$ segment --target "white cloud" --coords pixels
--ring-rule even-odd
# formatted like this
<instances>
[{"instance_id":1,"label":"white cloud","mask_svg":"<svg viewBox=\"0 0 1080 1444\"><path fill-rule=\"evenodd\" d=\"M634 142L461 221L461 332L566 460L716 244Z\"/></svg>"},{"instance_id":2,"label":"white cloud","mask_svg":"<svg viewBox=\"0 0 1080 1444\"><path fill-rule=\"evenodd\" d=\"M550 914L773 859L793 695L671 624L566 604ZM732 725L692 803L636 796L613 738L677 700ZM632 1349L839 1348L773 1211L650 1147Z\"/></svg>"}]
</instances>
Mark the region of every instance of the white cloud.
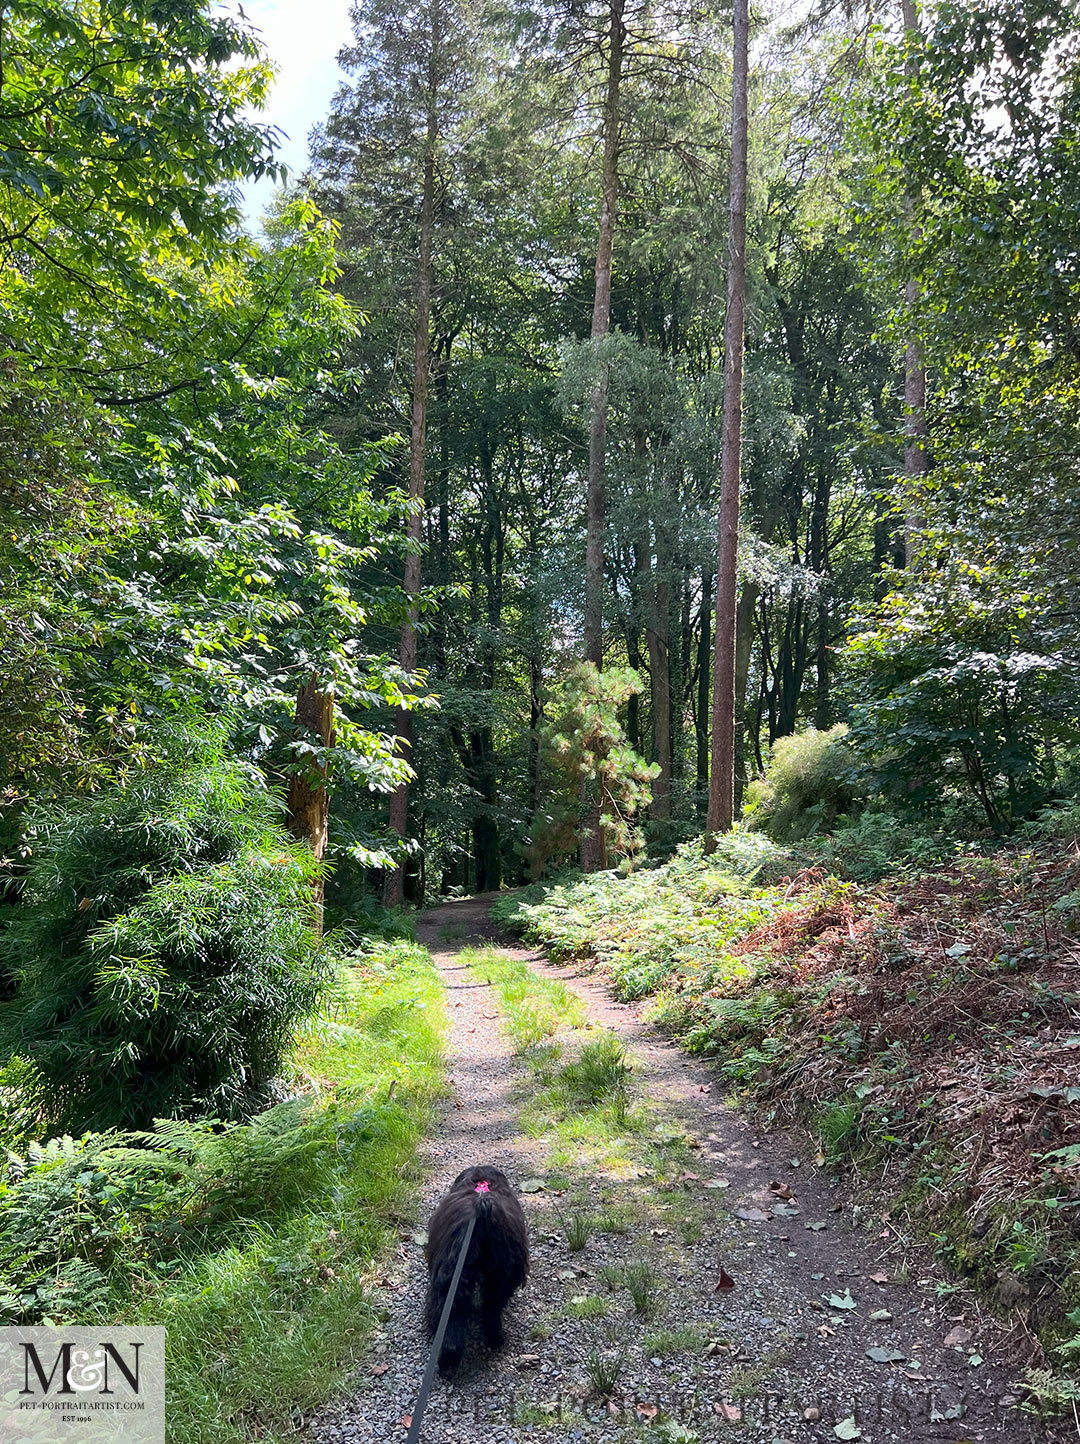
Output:
<instances>
[{"instance_id":1,"label":"white cloud","mask_svg":"<svg viewBox=\"0 0 1080 1444\"><path fill-rule=\"evenodd\" d=\"M337 52L350 39L349 0L243 0L243 11L262 36L267 52L279 71L260 118L284 132L278 156L294 175L303 170L307 160L307 139L312 126L324 118L341 76L336 60ZM245 211L256 224L275 187L266 180L244 187Z\"/></svg>"}]
</instances>

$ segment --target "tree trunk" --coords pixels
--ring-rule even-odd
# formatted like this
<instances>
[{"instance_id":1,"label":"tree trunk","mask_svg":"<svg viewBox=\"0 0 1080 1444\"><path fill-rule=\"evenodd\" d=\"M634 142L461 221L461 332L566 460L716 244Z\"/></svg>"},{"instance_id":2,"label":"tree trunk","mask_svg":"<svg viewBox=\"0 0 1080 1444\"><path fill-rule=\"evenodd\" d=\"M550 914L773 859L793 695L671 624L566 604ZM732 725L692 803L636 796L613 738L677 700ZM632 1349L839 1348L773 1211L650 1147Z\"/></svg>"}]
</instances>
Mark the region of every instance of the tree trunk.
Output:
<instances>
[{"instance_id":1,"label":"tree trunk","mask_svg":"<svg viewBox=\"0 0 1080 1444\"><path fill-rule=\"evenodd\" d=\"M650 816L658 820L669 820L671 811L672 769L671 682L668 638L669 600L667 581L660 573L661 556L657 560L657 570L652 565L647 526L643 526L641 536L634 548L639 597L643 602L649 677L654 759L660 765L660 772L653 782ZM662 550L658 542L658 553Z\"/></svg>"},{"instance_id":2,"label":"tree trunk","mask_svg":"<svg viewBox=\"0 0 1080 1444\"><path fill-rule=\"evenodd\" d=\"M636 752L641 752L640 700L638 694L634 692L627 701L627 713L626 732L628 745ZM634 601L632 597L627 620L626 639L628 665L636 672L640 673L642 661L636 620L634 614Z\"/></svg>"},{"instance_id":3,"label":"tree trunk","mask_svg":"<svg viewBox=\"0 0 1080 1444\"><path fill-rule=\"evenodd\" d=\"M914 495L918 481L928 470L926 443L926 373L921 342L913 331L905 350L904 383L905 435L904 450L904 469L908 487L905 509L904 552L904 565L909 568L913 565L916 540L921 525L919 511ZM903 25L909 42L919 30L918 0L901 0ZM921 201L921 192L916 188L909 191L905 199L905 211L913 240L917 230L916 214ZM906 282L905 299L909 308L913 308L920 298L920 285L913 274ZM908 75L915 80L914 66L908 62Z\"/></svg>"},{"instance_id":4,"label":"tree trunk","mask_svg":"<svg viewBox=\"0 0 1080 1444\"><path fill-rule=\"evenodd\" d=\"M429 363L437 117L435 85L435 61L439 40L439 13L436 5L432 7L430 85L423 173L420 240L416 295L416 313L410 441L409 495L411 508L406 525L407 550L403 583L408 611L399 638L399 665L407 675L415 671L417 662L417 630L421 569L421 550ZM390 796L389 827L404 843L408 828L408 783L402 782ZM400 863L387 874L383 901L388 908L401 905L404 895L404 863ZM398 752L407 757L411 755L413 735L411 712L402 710L397 717Z\"/></svg>"},{"instance_id":5,"label":"tree trunk","mask_svg":"<svg viewBox=\"0 0 1080 1444\"><path fill-rule=\"evenodd\" d=\"M829 672L829 646L828 642L830 621L828 601L822 598L818 601L817 624L816 669L815 726L818 730L827 730L831 724L830 679Z\"/></svg>"},{"instance_id":6,"label":"tree trunk","mask_svg":"<svg viewBox=\"0 0 1080 1444\"><path fill-rule=\"evenodd\" d=\"M595 343L610 331L612 256L618 197L619 105L625 35L623 20L624 0L610 0L607 79L603 118L602 202L595 272L594 304L591 331ZM584 642L585 658L599 669L603 666L603 609L605 509L605 461L608 396L607 364L599 364L596 383L592 392L587 482ZM581 842L580 859L583 871L590 872L605 868L606 852L602 826L602 797L589 797Z\"/></svg>"},{"instance_id":7,"label":"tree trunk","mask_svg":"<svg viewBox=\"0 0 1080 1444\"><path fill-rule=\"evenodd\" d=\"M595 271L594 303L591 332L594 342L607 335L610 329L612 257L618 198L619 105L625 35L623 20L624 0L609 0L608 68L603 119L602 203ZM606 365L600 365L592 394L587 483L587 521L584 632L585 658L602 669L603 653L602 608L603 591L605 508L605 463L608 381Z\"/></svg>"},{"instance_id":8,"label":"tree trunk","mask_svg":"<svg viewBox=\"0 0 1080 1444\"><path fill-rule=\"evenodd\" d=\"M747 718L746 695L753 638L753 625L759 593L758 583L748 579L743 584L739 593L736 627L735 680L737 730L736 731L736 804L741 808L747 778L746 749Z\"/></svg>"},{"instance_id":9,"label":"tree trunk","mask_svg":"<svg viewBox=\"0 0 1080 1444\"><path fill-rule=\"evenodd\" d=\"M703 800L708 790L710 674L711 643L712 579L710 575L702 577L702 583L697 646L697 702L695 710L696 754L696 791Z\"/></svg>"},{"instance_id":10,"label":"tree trunk","mask_svg":"<svg viewBox=\"0 0 1080 1444\"><path fill-rule=\"evenodd\" d=\"M328 820L327 763L313 760L306 753L294 751L294 761L302 765L302 770L290 774L287 801L287 826L292 835L309 845L316 858L321 862L325 855L328 833ZM297 739L315 738L320 746L327 748L334 744L334 702L332 694L319 689L319 675L313 675L299 688L295 712ZM323 919L323 884L320 878L314 889L314 928L321 936Z\"/></svg>"},{"instance_id":11,"label":"tree trunk","mask_svg":"<svg viewBox=\"0 0 1080 1444\"><path fill-rule=\"evenodd\" d=\"M714 655L710 789L706 828L706 851L714 851L718 834L730 829L734 821L737 588L737 564L740 491L746 258L745 253L747 188L749 0L734 0L729 251L725 324L725 370Z\"/></svg>"}]
</instances>

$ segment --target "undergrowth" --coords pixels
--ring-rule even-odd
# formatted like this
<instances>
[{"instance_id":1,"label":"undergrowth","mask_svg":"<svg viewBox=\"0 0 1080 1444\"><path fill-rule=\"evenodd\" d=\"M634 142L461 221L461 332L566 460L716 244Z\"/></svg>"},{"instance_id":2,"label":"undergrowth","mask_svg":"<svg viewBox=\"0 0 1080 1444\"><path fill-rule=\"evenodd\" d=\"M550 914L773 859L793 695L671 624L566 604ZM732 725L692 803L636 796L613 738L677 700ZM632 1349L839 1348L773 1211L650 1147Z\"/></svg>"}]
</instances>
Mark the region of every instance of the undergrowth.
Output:
<instances>
[{"instance_id":1,"label":"undergrowth","mask_svg":"<svg viewBox=\"0 0 1080 1444\"><path fill-rule=\"evenodd\" d=\"M960 854L927 874L904 873L872 886L842 877L757 835L734 833L711 860L690 844L664 866L622 877L607 873L527 890L498 904L497 916L558 958L594 959L621 998L651 998L650 1014L689 1049L712 1056L731 1089L775 1117L800 1120L816 1133L822 1165L853 1168L868 1186L885 1171L902 1180L891 1210L933 1236L949 1262L979 1283L1004 1311L1020 1307L1057 1369L1075 1372L1080 1361L1080 1016L1074 933L1080 929L1080 858L1073 819L1056 817L1028 832L1021 845Z\"/></svg>"},{"instance_id":2,"label":"undergrowth","mask_svg":"<svg viewBox=\"0 0 1080 1444\"><path fill-rule=\"evenodd\" d=\"M441 989L427 953L413 944L379 944L353 956L343 968L322 1015L306 1028L295 1048L286 1085L293 1096L244 1125L162 1122L143 1132L91 1134L20 1146L0 1185L0 1322L141 1320L166 1326L170 1444L228 1444L293 1436L296 1417L329 1397L374 1320L366 1281L390 1234L407 1218L416 1173L415 1148L443 1086ZM17 1066L0 1077L0 1092L13 1101L18 1095Z\"/></svg>"}]
</instances>

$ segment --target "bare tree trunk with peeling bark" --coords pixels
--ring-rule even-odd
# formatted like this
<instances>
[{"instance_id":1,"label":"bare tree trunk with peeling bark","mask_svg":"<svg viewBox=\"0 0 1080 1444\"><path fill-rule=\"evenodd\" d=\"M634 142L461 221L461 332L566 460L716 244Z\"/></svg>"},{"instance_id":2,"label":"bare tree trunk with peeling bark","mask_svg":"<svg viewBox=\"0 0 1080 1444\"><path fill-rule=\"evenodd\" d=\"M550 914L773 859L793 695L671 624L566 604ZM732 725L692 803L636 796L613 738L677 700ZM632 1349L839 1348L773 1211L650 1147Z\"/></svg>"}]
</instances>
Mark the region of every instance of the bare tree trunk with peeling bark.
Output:
<instances>
[{"instance_id":1,"label":"bare tree trunk with peeling bark","mask_svg":"<svg viewBox=\"0 0 1080 1444\"><path fill-rule=\"evenodd\" d=\"M307 752L294 751L294 760L300 769L290 775L287 800L287 824L290 832L299 840L307 843L319 862L324 858L328 836L329 801L327 788L328 766L325 761L314 761ZM305 733L315 738L323 748L332 747L334 738L334 702L332 694L321 689L319 675L313 674L298 692L295 714L298 738ZM313 900L314 909L313 926L321 936L323 921L323 884L320 879L315 885Z\"/></svg>"},{"instance_id":2,"label":"bare tree trunk with peeling bark","mask_svg":"<svg viewBox=\"0 0 1080 1444\"><path fill-rule=\"evenodd\" d=\"M437 138L436 63L439 41L439 9L432 7L431 61L429 73L429 103L423 165L420 245L417 276L413 379L411 412L409 494L411 508L406 526L407 550L403 582L407 611L399 638L399 663L406 676L414 672L417 664L417 628L421 572L422 508L424 493L427 401L430 360L430 328L435 179L435 151ZM407 782L400 783L390 797L389 827L404 842L407 836L409 791ZM384 888L384 902L387 907L400 906L404 897L404 861L388 872ZM399 711L396 726L399 752L408 759L412 748L413 732L411 711Z\"/></svg>"},{"instance_id":3,"label":"bare tree trunk with peeling bark","mask_svg":"<svg viewBox=\"0 0 1080 1444\"><path fill-rule=\"evenodd\" d=\"M744 336L745 332L749 31L748 0L734 0L729 250L725 328L725 371L715 627L710 781L705 844L707 853L714 850L719 833L729 831L734 821L735 779L737 574L741 462Z\"/></svg>"},{"instance_id":4,"label":"bare tree trunk with peeling bark","mask_svg":"<svg viewBox=\"0 0 1080 1444\"><path fill-rule=\"evenodd\" d=\"M596 261L594 299L591 333L594 342L610 332L612 259L618 200L618 175L621 86L625 43L624 0L609 0L608 62L603 121L602 203ZM605 510L605 461L608 396L607 366L601 364L590 400L590 424L588 461L584 627L584 654L600 670L603 664L603 601ZM589 808L581 844L581 864L586 873L603 867L605 851L601 820L602 808L598 799Z\"/></svg>"}]
</instances>

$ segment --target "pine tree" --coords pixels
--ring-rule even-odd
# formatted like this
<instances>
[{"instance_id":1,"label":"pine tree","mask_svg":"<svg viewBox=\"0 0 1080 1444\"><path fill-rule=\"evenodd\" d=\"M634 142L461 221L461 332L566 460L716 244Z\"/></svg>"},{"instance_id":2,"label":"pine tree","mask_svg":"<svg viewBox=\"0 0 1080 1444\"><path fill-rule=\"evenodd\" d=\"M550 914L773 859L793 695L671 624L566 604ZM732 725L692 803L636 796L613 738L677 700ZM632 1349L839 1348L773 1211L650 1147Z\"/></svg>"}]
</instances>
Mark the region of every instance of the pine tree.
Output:
<instances>
[{"instance_id":1,"label":"pine tree","mask_svg":"<svg viewBox=\"0 0 1080 1444\"><path fill-rule=\"evenodd\" d=\"M417 0L403 5L381 0L364 0L353 9L354 42L338 58L353 80L338 91L327 125L316 136L314 151L316 184L343 217L345 244L359 244L370 265L401 251L402 232L410 238L406 248L412 259L412 347L408 429L408 512L403 580L405 614L399 634L398 661L407 678L417 670L417 625L419 617L432 302L437 262L436 234L446 190L449 142L468 90L469 19L451 0ZM403 845L408 835L409 784L402 781L390 796L389 827ZM388 906L400 905L404 895L404 857L386 876L384 899ZM402 709L395 720L399 752L412 757L412 713Z\"/></svg>"}]
</instances>

